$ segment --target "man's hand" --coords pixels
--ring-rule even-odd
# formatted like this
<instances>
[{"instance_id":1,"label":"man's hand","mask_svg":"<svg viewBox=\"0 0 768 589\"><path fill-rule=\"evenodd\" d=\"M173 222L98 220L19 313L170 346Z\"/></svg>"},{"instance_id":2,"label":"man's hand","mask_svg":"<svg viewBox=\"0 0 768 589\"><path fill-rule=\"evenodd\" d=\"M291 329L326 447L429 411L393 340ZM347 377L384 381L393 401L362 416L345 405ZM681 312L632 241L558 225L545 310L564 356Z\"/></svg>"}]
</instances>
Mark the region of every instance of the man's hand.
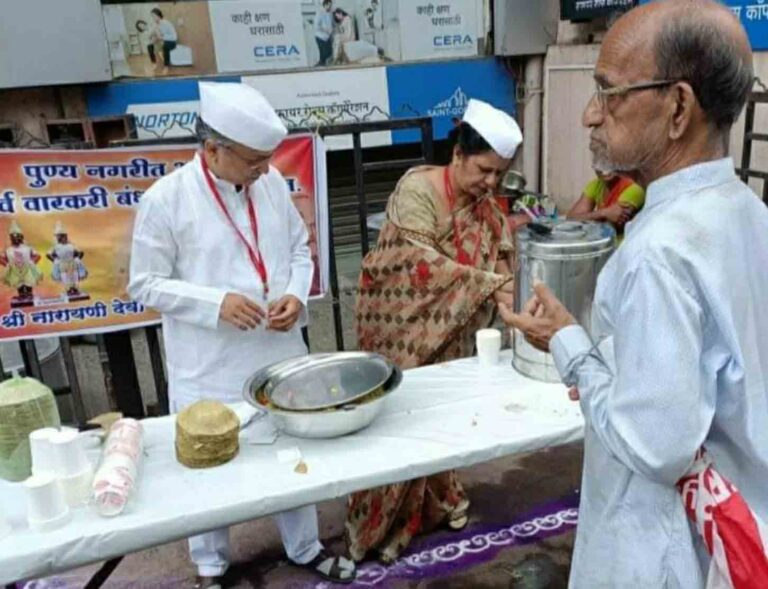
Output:
<instances>
[{"instance_id":1,"label":"man's hand","mask_svg":"<svg viewBox=\"0 0 768 589\"><path fill-rule=\"evenodd\" d=\"M294 325L298 319L302 310L303 305L299 299L292 295L286 295L269 305L268 322L268 328L277 331L289 331Z\"/></svg>"},{"instance_id":2,"label":"man's hand","mask_svg":"<svg viewBox=\"0 0 768 589\"><path fill-rule=\"evenodd\" d=\"M266 316L265 311L254 302L241 294L229 293L224 297L219 314L220 319L244 331L256 328Z\"/></svg>"},{"instance_id":3,"label":"man's hand","mask_svg":"<svg viewBox=\"0 0 768 589\"><path fill-rule=\"evenodd\" d=\"M500 315L506 324L523 332L527 341L541 351L549 352L549 344L552 338L560 329L577 323L575 319L549 289L543 283L539 283L534 286L535 294L526 304L520 314L513 313L511 309L502 303L498 304Z\"/></svg>"}]
</instances>

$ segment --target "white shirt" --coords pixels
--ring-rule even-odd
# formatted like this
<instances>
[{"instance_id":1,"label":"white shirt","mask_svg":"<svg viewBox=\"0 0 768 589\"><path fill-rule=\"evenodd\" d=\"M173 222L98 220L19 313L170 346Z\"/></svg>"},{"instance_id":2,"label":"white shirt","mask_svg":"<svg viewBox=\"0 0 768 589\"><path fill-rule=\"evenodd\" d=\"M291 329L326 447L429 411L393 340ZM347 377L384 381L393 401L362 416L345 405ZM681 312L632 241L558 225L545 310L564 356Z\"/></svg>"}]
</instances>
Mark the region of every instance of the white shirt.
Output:
<instances>
[{"instance_id":1,"label":"white shirt","mask_svg":"<svg viewBox=\"0 0 768 589\"><path fill-rule=\"evenodd\" d=\"M290 332L284 333L268 330L263 326L244 332L219 320L219 308L226 293L233 292L248 296L266 310L262 282L251 262L246 249L226 219L205 182L199 156L193 161L158 181L143 195L135 223L131 260L129 292L133 298L162 314L171 406L178 407L201 398L212 398L227 402L240 401L245 380L262 366L307 352L300 329L306 322L306 312ZM285 180L274 167L250 186L250 194L256 210L259 235L259 249L267 268L270 300L277 300L285 294L294 294L306 307L313 271L306 228L290 197ZM243 192L237 193L233 185L216 179L216 184L231 215L245 237L254 245Z\"/></svg>"},{"instance_id":2,"label":"white shirt","mask_svg":"<svg viewBox=\"0 0 768 589\"><path fill-rule=\"evenodd\" d=\"M555 361L567 384L578 384L586 423L585 454L579 521L571 573L572 588L654 587L704 588L708 563L701 541L690 527L675 483L687 472L700 445L705 444L718 470L733 482L759 517L768 518L768 231L768 209L736 176L730 158L689 167L649 185L644 208L627 228L625 240L599 275L593 314L592 338L578 325L561 330L550 343ZM589 352L593 340L599 344L600 353Z\"/></svg>"},{"instance_id":3,"label":"white shirt","mask_svg":"<svg viewBox=\"0 0 768 589\"><path fill-rule=\"evenodd\" d=\"M170 42L174 42L178 40L178 36L175 28L172 23L167 20L163 19L158 25L158 30L161 37L163 41Z\"/></svg>"}]
</instances>

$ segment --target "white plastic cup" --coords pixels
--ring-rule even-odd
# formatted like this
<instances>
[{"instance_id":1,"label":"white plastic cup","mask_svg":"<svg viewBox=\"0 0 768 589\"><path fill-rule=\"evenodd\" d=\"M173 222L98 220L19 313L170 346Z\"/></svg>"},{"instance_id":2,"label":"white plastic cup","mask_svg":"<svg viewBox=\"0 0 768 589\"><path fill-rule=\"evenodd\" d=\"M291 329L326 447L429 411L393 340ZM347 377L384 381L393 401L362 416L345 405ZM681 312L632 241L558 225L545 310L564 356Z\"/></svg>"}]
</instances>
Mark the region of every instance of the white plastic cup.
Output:
<instances>
[{"instance_id":1,"label":"white plastic cup","mask_svg":"<svg viewBox=\"0 0 768 589\"><path fill-rule=\"evenodd\" d=\"M77 431L69 430L57 432L51 438L51 445L53 448L53 455L55 459L55 475L60 478L65 479L79 476L92 468L87 458L83 444Z\"/></svg>"},{"instance_id":2,"label":"white plastic cup","mask_svg":"<svg viewBox=\"0 0 768 589\"><path fill-rule=\"evenodd\" d=\"M56 460L51 442L54 435L58 433L58 430L54 428L44 428L33 431L29 435L32 462L32 474L37 475L55 474L56 470Z\"/></svg>"},{"instance_id":3,"label":"white plastic cup","mask_svg":"<svg viewBox=\"0 0 768 589\"><path fill-rule=\"evenodd\" d=\"M496 366L499 362L501 347L501 332L496 329L481 329L476 332L476 341L477 353L479 360L480 366Z\"/></svg>"},{"instance_id":4,"label":"white plastic cup","mask_svg":"<svg viewBox=\"0 0 768 589\"><path fill-rule=\"evenodd\" d=\"M24 482L27 500L27 518L31 529L35 531L49 531L61 527L69 521L71 513L65 499L63 491L58 481L49 475L33 475Z\"/></svg>"},{"instance_id":5,"label":"white plastic cup","mask_svg":"<svg viewBox=\"0 0 768 589\"><path fill-rule=\"evenodd\" d=\"M80 474L69 477L60 478L59 481L64 494L65 500L69 507L74 508L81 507L88 503L92 495L92 484L94 476L93 470L90 466Z\"/></svg>"}]
</instances>

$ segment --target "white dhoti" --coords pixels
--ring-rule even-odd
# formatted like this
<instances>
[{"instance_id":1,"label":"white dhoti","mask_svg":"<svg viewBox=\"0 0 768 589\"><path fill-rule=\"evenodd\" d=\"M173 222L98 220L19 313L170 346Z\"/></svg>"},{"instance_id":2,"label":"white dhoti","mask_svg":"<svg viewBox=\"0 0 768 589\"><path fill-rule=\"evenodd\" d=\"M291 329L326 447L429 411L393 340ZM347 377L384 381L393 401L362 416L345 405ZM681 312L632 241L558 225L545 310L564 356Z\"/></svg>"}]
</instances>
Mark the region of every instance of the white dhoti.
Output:
<instances>
[{"instance_id":1,"label":"white dhoti","mask_svg":"<svg viewBox=\"0 0 768 589\"><path fill-rule=\"evenodd\" d=\"M278 527L287 557L294 563L305 564L313 560L323 548L319 538L316 505L309 505L274 515L274 520ZM198 569L198 575L206 577L223 576L230 564L230 547L229 528L223 528L188 538L190 558ZM175 414L199 399L181 397L181 399L172 399L171 412Z\"/></svg>"}]
</instances>

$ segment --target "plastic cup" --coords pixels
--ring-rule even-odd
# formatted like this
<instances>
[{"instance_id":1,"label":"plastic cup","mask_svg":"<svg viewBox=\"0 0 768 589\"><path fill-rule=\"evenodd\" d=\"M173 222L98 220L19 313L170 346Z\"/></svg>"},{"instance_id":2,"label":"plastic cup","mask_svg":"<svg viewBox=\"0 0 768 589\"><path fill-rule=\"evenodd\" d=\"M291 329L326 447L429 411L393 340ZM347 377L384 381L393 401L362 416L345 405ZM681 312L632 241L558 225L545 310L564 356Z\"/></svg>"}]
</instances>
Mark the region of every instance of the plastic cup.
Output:
<instances>
[{"instance_id":1,"label":"plastic cup","mask_svg":"<svg viewBox=\"0 0 768 589\"><path fill-rule=\"evenodd\" d=\"M498 364L501 350L501 332L496 329L484 329L476 331L476 341L477 353L479 360L480 366L494 366Z\"/></svg>"},{"instance_id":2,"label":"plastic cup","mask_svg":"<svg viewBox=\"0 0 768 589\"><path fill-rule=\"evenodd\" d=\"M84 446L77 431L68 430L57 432L51 438L51 444L53 448L53 455L55 459L55 467L54 471L56 476L63 479L67 479L81 475L92 468L85 453Z\"/></svg>"},{"instance_id":3,"label":"plastic cup","mask_svg":"<svg viewBox=\"0 0 768 589\"><path fill-rule=\"evenodd\" d=\"M60 478L59 481L63 491L66 503L73 508L81 507L88 503L92 495L92 483L94 474L90 465L88 469L77 475L69 477Z\"/></svg>"},{"instance_id":4,"label":"plastic cup","mask_svg":"<svg viewBox=\"0 0 768 589\"><path fill-rule=\"evenodd\" d=\"M58 430L54 428L44 428L33 431L29 435L32 463L32 475L56 474L56 460L51 442L54 435L58 433Z\"/></svg>"},{"instance_id":5,"label":"plastic cup","mask_svg":"<svg viewBox=\"0 0 768 589\"><path fill-rule=\"evenodd\" d=\"M67 523L71 517L71 513L65 499L63 491L58 481L51 476L45 475L33 475L24 482L27 500L27 515L30 528L35 531L48 531L56 529Z\"/></svg>"}]
</instances>

